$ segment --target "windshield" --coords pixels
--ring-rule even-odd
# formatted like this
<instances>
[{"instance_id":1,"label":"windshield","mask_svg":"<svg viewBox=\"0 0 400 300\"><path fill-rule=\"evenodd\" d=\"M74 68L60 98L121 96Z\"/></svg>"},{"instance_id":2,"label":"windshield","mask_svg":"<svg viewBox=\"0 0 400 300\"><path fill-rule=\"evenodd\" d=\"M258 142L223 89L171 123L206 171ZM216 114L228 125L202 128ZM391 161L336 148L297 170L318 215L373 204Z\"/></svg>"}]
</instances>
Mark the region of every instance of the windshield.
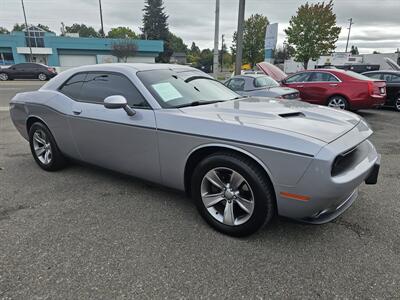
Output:
<instances>
[{"instance_id":1,"label":"windshield","mask_svg":"<svg viewBox=\"0 0 400 300\"><path fill-rule=\"evenodd\" d=\"M162 108L171 108L183 106L196 102L199 104L203 103L232 100L237 98L240 96L229 89L222 84L203 73L190 71L184 72L178 72L171 70L152 70L150 71L142 71L137 73L138 77L158 102Z\"/></svg>"},{"instance_id":2,"label":"windshield","mask_svg":"<svg viewBox=\"0 0 400 300\"><path fill-rule=\"evenodd\" d=\"M347 75L360 80L365 80L369 81L372 79L364 75L351 71L345 71L346 75Z\"/></svg>"},{"instance_id":3,"label":"windshield","mask_svg":"<svg viewBox=\"0 0 400 300\"><path fill-rule=\"evenodd\" d=\"M255 79L255 87L265 87L269 88L274 87L278 87L280 86L279 83L270 77L268 76L261 76L256 78Z\"/></svg>"}]
</instances>

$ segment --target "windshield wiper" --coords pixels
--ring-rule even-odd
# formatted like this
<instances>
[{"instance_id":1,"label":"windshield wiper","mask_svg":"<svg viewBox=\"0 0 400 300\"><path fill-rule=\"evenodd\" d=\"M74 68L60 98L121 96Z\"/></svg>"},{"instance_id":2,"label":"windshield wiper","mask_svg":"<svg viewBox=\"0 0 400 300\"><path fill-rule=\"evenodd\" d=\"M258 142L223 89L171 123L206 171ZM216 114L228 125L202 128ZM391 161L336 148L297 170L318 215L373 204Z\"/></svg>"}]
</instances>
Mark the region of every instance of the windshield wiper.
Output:
<instances>
[{"instance_id":1,"label":"windshield wiper","mask_svg":"<svg viewBox=\"0 0 400 300\"><path fill-rule=\"evenodd\" d=\"M175 106L173 107L176 108L181 108L185 107L196 106L210 104L221 102L225 101L223 100L215 100L211 101L195 101L188 103L183 104Z\"/></svg>"}]
</instances>

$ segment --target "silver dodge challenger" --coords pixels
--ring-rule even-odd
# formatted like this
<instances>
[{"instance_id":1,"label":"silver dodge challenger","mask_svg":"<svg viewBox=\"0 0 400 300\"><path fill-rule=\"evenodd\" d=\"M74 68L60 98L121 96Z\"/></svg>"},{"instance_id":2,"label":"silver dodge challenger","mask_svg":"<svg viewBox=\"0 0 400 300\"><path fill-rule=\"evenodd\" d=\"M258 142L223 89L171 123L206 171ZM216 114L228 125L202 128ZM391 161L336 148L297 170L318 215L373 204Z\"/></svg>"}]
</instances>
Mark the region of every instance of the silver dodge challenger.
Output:
<instances>
[{"instance_id":1,"label":"silver dodge challenger","mask_svg":"<svg viewBox=\"0 0 400 300\"><path fill-rule=\"evenodd\" d=\"M63 72L36 91L17 94L10 102L10 113L16 128L29 143L32 154L38 165L47 172L64 168L70 160L82 161L184 191L192 197L202 217L217 230L233 236L244 236L253 233L278 215L316 224L328 223L349 208L356 198L359 184L376 184L379 172L380 156L368 139L372 132L367 123L360 117L352 113L292 100L281 100L259 97L242 97L201 71L185 66L162 64L106 64L80 67Z\"/></svg>"}]
</instances>

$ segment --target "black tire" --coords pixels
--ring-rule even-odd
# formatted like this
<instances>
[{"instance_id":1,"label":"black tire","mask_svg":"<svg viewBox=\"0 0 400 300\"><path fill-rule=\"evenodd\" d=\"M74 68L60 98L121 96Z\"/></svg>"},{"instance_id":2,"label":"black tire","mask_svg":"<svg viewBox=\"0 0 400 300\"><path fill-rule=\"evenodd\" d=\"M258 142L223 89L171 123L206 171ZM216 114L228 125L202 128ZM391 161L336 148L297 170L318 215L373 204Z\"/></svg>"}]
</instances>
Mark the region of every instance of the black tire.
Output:
<instances>
[{"instance_id":1,"label":"black tire","mask_svg":"<svg viewBox=\"0 0 400 300\"><path fill-rule=\"evenodd\" d=\"M43 123L39 122L35 122L30 128L29 133L29 140L31 152L36 162L43 170L48 171L55 171L59 170L63 168L67 165L67 161L60 151L57 145L53 136L47 127ZM40 133L42 138L44 133L44 139L48 145L47 149L50 149L51 156L48 163L43 162L37 154L35 150L35 146L34 137L35 133Z\"/></svg>"},{"instance_id":2,"label":"black tire","mask_svg":"<svg viewBox=\"0 0 400 300\"><path fill-rule=\"evenodd\" d=\"M337 95L333 95L335 96L330 97L327 102L327 106L334 108L346 110L349 110L350 107L348 102L346 98L342 96ZM335 107L336 104L334 103L337 103L337 105L341 105L340 107L338 106Z\"/></svg>"},{"instance_id":3,"label":"black tire","mask_svg":"<svg viewBox=\"0 0 400 300\"><path fill-rule=\"evenodd\" d=\"M49 78L48 77L47 75L43 73L39 73L38 75L38 79L41 81L45 81Z\"/></svg>"},{"instance_id":4,"label":"black tire","mask_svg":"<svg viewBox=\"0 0 400 300\"><path fill-rule=\"evenodd\" d=\"M400 94L398 95L397 95L394 101L394 109L399 112L400 112Z\"/></svg>"},{"instance_id":5,"label":"black tire","mask_svg":"<svg viewBox=\"0 0 400 300\"><path fill-rule=\"evenodd\" d=\"M7 73L1 72L0 75L0 81L6 81L10 79Z\"/></svg>"},{"instance_id":6,"label":"black tire","mask_svg":"<svg viewBox=\"0 0 400 300\"><path fill-rule=\"evenodd\" d=\"M243 236L247 236L255 232L271 221L271 219L275 216L276 212L275 204L276 202L271 182L266 176L258 165L251 160L236 154L228 152L218 152L207 157L200 162L196 167L192 175L191 182L191 194L200 213L207 223L217 230L228 235L239 237ZM215 168L228 168L238 173L244 178L251 188L254 198L254 208L250 217L245 223L238 225L227 225L213 217L203 203L201 192L201 184L204 177L208 172Z\"/></svg>"}]
</instances>

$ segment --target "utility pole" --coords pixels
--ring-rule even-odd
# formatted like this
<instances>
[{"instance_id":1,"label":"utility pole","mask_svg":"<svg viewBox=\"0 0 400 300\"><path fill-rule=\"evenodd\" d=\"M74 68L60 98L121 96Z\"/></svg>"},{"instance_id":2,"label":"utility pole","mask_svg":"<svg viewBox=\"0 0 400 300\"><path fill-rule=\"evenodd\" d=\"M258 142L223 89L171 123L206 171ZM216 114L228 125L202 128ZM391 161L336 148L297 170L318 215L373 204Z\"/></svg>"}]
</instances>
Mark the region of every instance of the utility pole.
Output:
<instances>
[{"instance_id":1,"label":"utility pole","mask_svg":"<svg viewBox=\"0 0 400 300\"><path fill-rule=\"evenodd\" d=\"M224 34L222 34L221 47L221 58L220 69L222 73L223 70L223 63L224 47Z\"/></svg>"},{"instance_id":2,"label":"utility pole","mask_svg":"<svg viewBox=\"0 0 400 300\"><path fill-rule=\"evenodd\" d=\"M237 39L237 43L235 67L235 75L240 75L241 71L242 62L243 48L243 35L244 25L245 5L245 0L239 0L239 9L238 18Z\"/></svg>"},{"instance_id":3,"label":"utility pole","mask_svg":"<svg viewBox=\"0 0 400 300\"><path fill-rule=\"evenodd\" d=\"M101 35L104 39L105 33L104 34L103 18L102 9L101 0L99 0L100 17L101 25Z\"/></svg>"},{"instance_id":4,"label":"utility pole","mask_svg":"<svg viewBox=\"0 0 400 300\"><path fill-rule=\"evenodd\" d=\"M346 48L345 52L347 53L348 49L348 47L350 36L351 28L354 23L353 22L351 17L349 20L348 35L347 39Z\"/></svg>"},{"instance_id":5,"label":"utility pole","mask_svg":"<svg viewBox=\"0 0 400 300\"><path fill-rule=\"evenodd\" d=\"M27 36L28 46L30 51L29 62L31 62L33 61L33 57L31 43L30 34L28 25L26 15L24 4L24 1L22 0L21 1L24 17L26 30L27 32Z\"/></svg>"},{"instance_id":6,"label":"utility pole","mask_svg":"<svg viewBox=\"0 0 400 300\"><path fill-rule=\"evenodd\" d=\"M219 44L219 24L220 4L220 0L216 0L215 19L215 29L214 44L214 48L213 67L213 74L214 78L217 78L218 72L219 51L218 42Z\"/></svg>"}]
</instances>

